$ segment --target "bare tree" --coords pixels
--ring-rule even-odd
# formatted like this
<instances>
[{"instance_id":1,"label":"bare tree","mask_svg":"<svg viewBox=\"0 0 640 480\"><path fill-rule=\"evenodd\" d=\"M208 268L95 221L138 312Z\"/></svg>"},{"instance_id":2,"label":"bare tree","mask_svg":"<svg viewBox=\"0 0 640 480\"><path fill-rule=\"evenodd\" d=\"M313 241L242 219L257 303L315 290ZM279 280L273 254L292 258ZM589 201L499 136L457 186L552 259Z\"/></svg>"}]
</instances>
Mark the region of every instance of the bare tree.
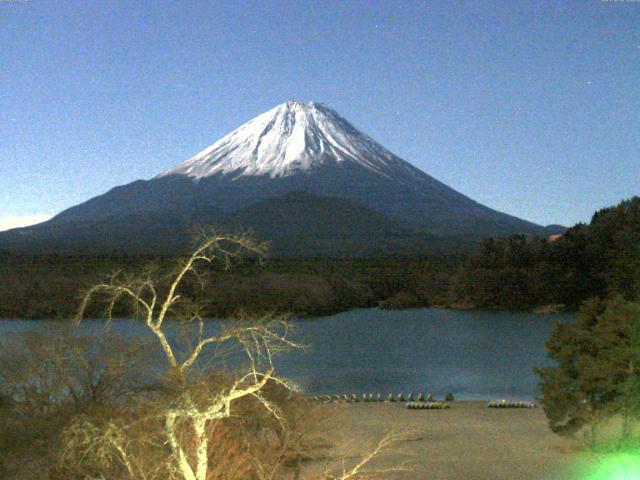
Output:
<instances>
[{"instance_id":1,"label":"bare tree","mask_svg":"<svg viewBox=\"0 0 640 480\"><path fill-rule=\"evenodd\" d=\"M179 392L164 411L164 430L172 453L176 471L183 480L206 480L208 469L209 437L207 433L208 424L233 415L234 403L240 399L250 397L256 400L272 415L281 422L282 416L277 407L261 393L268 383L277 383L289 389L287 382L274 374L273 355L284 348L298 348L290 339L288 325L282 318L267 318L255 319L250 323L245 319L226 328L218 335L205 335L204 321L199 306L189 299L182 297L179 290L188 275L200 279L200 266L220 261L227 268L233 259L245 254L263 255L265 246L246 235L221 235L205 229L190 256L183 260L173 274L167 290L162 295L155 269L149 269L140 276L132 277L116 274L109 282L93 286L85 295L78 313L78 322L82 319L89 302L97 295L108 301L107 316L111 318L114 306L122 297L132 301L136 316L141 317L160 344L172 374L178 380ZM247 370L228 384L221 384L214 390L202 383L194 390L189 374L190 370L201 357L206 347L219 348L228 343L239 345L244 351L248 365ZM171 316L183 323L195 324L195 338L186 354L179 355L177 346L166 335L165 322ZM188 448L180 431L187 424L194 442L192 448Z\"/></svg>"},{"instance_id":2,"label":"bare tree","mask_svg":"<svg viewBox=\"0 0 640 480\"><path fill-rule=\"evenodd\" d=\"M201 306L180 292L188 278L203 281L204 267L219 262L227 269L233 260L243 255L254 255L261 258L265 251L265 245L254 241L247 235L221 235L210 229L202 232L191 254L182 260L170 274L167 286L162 286L163 279L156 268L149 268L136 277L115 273L108 282L95 285L84 296L78 314L78 323L82 320L90 302L95 299L105 301L109 320L117 303L125 298L131 303L133 314L144 323L153 334L161 348L176 386L175 394L162 398L166 403L153 415L162 417L161 428L171 454L161 478L174 478L184 480L207 480L211 471L210 459L212 432L221 421L236 416L240 400L253 400L286 430L286 420L279 407L265 393L269 387L277 386L289 392L293 389L284 379L276 375L273 358L280 351L299 347L290 337L289 325L284 318L242 316L234 322L224 325L216 335L206 334ZM67 429L67 443L83 451L82 458L93 457L100 465L111 462L121 465L129 478L154 478L155 473L149 471L133 452L143 449L140 445L136 447L126 433L126 425L112 421L100 427L85 417ZM213 358L226 347L238 350L244 354L245 368L237 375L219 377L219 382L200 375L201 369L194 368L213 352ZM170 318L190 327L191 337L186 351L177 347L177 340L167 333L167 322ZM366 464L390 443L391 437L384 439L376 449L352 469L332 479L346 479L360 478ZM254 474L259 478L274 478L279 466L255 462Z\"/></svg>"}]
</instances>

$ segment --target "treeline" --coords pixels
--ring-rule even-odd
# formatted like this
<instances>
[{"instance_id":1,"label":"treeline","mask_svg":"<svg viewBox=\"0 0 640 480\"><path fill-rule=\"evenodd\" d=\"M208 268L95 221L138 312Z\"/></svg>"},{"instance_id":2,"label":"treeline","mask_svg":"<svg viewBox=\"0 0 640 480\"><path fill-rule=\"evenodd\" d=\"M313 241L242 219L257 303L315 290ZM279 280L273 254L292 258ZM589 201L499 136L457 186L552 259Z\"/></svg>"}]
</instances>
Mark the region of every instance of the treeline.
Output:
<instances>
[{"instance_id":1,"label":"treeline","mask_svg":"<svg viewBox=\"0 0 640 480\"><path fill-rule=\"evenodd\" d=\"M603 298L617 293L627 300L635 300L640 292L640 197L635 197L616 206L597 211L589 224L579 224L571 228L558 238L527 240L520 236L503 239L486 239L479 250L465 261L455 285L454 297L475 307L525 310L551 304L563 305L572 310L589 298L598 297Z\"/></svg>"},{"instance_id":2,"label":"treeline","mask_svg":"<svg viewBox=\"0 0 640 480\"><path fill-rule=\"evenodd\" d=\"M258 314L267 313L288 313L299 316L320 316L356 308L374 307L382 304L392 307L443 305L448 303L452 265L459 264L461 259L437 258L314 259L272 258L260 263L257 259L242 259L228 271L217 269L207 272L207 283L203 286L195 279L190 279L183 288L200 303L208 316L223 317L242 311ZM108 280L113 272L137 271L151 263L159 270L171 271L176 259L164 257L128 256L6 256L0 256L0 318L69 318L75 314L83 294L90 285ZM103 312L95 310L90 315L100 316ZM124 304L122 314L127 310Z\"/></svg>"},{"instance_id":3,"label":"treeline","mask_svg":"<svg viewBox=\"0 0 640 480\"><path fill-rule=\"evenodd\" d=\"M202 287L195 281L188 284L189 294L198 299L207 315L221 317L243 310L252 313L288 313L299 316L320 316L356 308L376 307L405 308L429 306L519 310L532 310L546 306L574 309L587 299L618 294L628 300L636 300L640 287L640 198L635 197L616 206L596 212L590 224L578 224L558 238L527 239L521 236L485 240L476 252L466 256L341 258L271 258L262 263L254 258L244 258L228 271L209 271L207 287ZM106 280L113 271L136 271L153 261L158 269L170 270L176 259L165 257L106 255L98 256L14 256L0 254L0 318L59 318L73 316L84 290L95 283Z\"/></svg>"}]
</instances>

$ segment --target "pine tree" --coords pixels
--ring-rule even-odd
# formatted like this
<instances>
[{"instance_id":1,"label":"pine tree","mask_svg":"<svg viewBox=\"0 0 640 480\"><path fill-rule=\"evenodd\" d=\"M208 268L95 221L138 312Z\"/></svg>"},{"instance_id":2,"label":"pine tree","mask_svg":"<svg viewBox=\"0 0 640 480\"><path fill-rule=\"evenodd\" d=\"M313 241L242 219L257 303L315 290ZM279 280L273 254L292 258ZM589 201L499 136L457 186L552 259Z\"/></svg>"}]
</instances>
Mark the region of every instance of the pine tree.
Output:
<instances>
[{"instance_id":1,"label":"pine tree","mask_svg":"<svg viewBox=\"0 0 640 480\"><path fill-rule=\"evenodd\" d=\"M581 309L578 317L573 323L557 323L546 345L550 355L558 364L554 367L536 369L536 373L541 377L542 396L541 403L549 421L550 428L556 433L572 435L585 426L589 427L589 442L594 445L597 440L597 431L602 422L613 415L620 414L624 421L622 437L628 437L630 422L640 415L639 378L640 373L637 367L640 356L640 310L637 304L626 301L619 295L608 300L593 299L586 302Z\"/></svg>"}]
</instances>

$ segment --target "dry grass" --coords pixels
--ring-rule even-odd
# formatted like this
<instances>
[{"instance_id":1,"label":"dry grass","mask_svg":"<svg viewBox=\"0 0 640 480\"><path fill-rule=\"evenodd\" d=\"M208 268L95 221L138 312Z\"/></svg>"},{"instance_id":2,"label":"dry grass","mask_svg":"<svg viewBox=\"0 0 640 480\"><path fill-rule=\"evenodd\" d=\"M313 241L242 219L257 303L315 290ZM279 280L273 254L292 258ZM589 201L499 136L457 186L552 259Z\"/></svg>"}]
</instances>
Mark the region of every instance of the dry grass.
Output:
<instances>
[{"instance_id":1,"label":"dry grass","mask_svg":"<svg viewBox=\"0 0 640 480\"><path fill-rule=\"evenodd\" d=\"M408 462L413 465L413 471L401 478L440 480L561 480L554 473L576 461L581 454L576 453L571 442L555 435L549 429L542 409L487 409L485 402L453 402L449 410L408 410L401 404L360 403L356 404L328 404L321 406L327 413L322 429L333 437L336 446L331 453L331 469L341 469L344 459L354 462L371 449L372 445L389 431L410 431L414 434L398 445L391 454L380 458L377 464L382 467ZM316 464L306 469L309 476L320 467Z\"/></svg>"}]
</instances>

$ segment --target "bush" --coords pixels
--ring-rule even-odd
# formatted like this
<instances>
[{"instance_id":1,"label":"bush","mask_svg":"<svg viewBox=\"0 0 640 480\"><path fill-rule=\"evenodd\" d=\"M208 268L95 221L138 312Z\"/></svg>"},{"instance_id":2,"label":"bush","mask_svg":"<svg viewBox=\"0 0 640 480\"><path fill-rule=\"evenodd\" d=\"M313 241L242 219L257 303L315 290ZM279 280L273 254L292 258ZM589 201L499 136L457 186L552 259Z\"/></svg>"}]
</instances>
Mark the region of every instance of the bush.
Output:
<instances>
[{"instance_id":1,"label":"bush","mask_svg":"<svg viewBox=\"0 0 640 480\"><path fill-rule=\"evenodd\" d=\"M2 400L0 422L0 455L5 459L0 462L5 471L0 470L0 478L8 477L14 469L35 469L32 478L46 478L42 470L48 470L54 463L60 447L60 432L81 415L99 415L103 412L113 412L132 401L136 392L144 390L149 386L145 375L135 367L139 358L148 358L148 351L140 345L113 334L96 337L80 334L69 326L60 325L46 332L34 331L6 335L0 342L0 396Z\"/></svg>"},{"instance_id":2,"label":"bush","mask_svg":"<svg viewBox=\"0 0 640 480\"><path fill-rule=\"evenodd\" d=\"M73 328L58 327L48 332L34 331L9 335L2 339L0 353L0 478L13 478L20 471L23 478L49 478L53 480L96 478L122 479L127 478L168 479L177 478L168 458L172 455L166 441L163 416L168 406L177 400L182 389L171 375L154 375L149 369L139 370L136 365L148 365L155 354L148 346L111 334L100 336L81 335ZM310 405L277 382L269 382L263 388L261 396L279 412L279 419L274 418L255 398L244 398L235 403L235 417L222 419L208 426L210 479L231 480L257 477L256 468L298 470L313 454L311 445L322 410ZM234 376L213 371L206 374L195 374L190 388L194 399L206 400L209 393L233 382ZM186 424L178 426L180 436L188 449L190 432Z\"/></svg>"}]
</instances>

